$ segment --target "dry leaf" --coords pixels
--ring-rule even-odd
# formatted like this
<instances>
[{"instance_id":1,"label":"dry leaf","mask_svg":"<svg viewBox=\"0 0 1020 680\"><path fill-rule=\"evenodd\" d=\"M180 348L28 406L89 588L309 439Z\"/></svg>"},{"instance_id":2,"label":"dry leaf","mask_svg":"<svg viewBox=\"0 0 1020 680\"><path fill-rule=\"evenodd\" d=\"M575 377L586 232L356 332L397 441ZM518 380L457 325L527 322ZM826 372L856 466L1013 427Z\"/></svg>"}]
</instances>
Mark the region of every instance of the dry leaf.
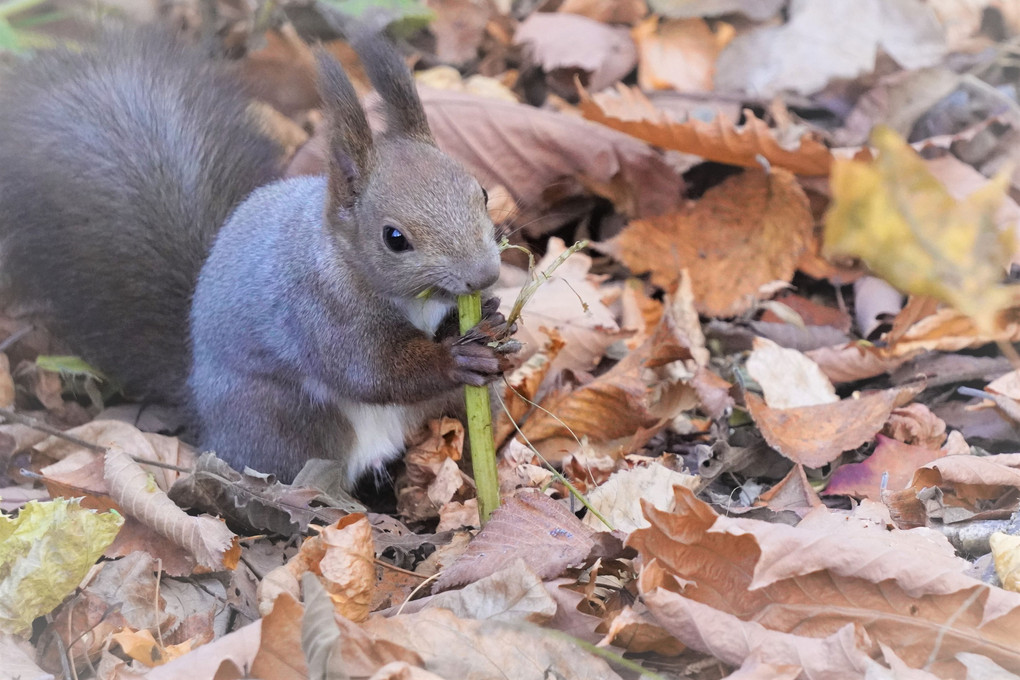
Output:
<instances>
[{"instance_id":1,"label":"dry leaf","mask_svg":"<svg viewBox=\"0 0 1020 680\"><path fill-rule=\"evenodd\" d=\"M233 569L237 564L240 557L239 539L222 521L209 516L195 517L189 516L167 497L166 493L156 488L148 474L124 452L112 447L106 452L104 476L111 496L123 510L124 514L135 518L189 552L199 570L218 571Z\"/></svg>"},{"instance_id":2,"label":"dry leaf","mask_svg":"<svg viewBox=\"0 0 1020 680\"><path fill-rule=\"evenodd\" d=\"M579 14L604 23L633 25L645 16L648 10L645 0L565 0L559 7L557 11Z\"/></svg>"},{"instance_id":3,"label":"dry leaf","mask_svg":"<svg viewBox=\"0 0 1020 680\"><path fill-rule=\"evenodd\" d=\"M485 186L501 185L510 191L517 204L529 211L520 218L527 225L529 216L542 216L548 207L564 197L584 194L582 187L612 201L626 215L645 216L663 214L679 205L683 182L676 172L646 144L630 136L575 117L511 103L454 92L422 90L420 94L428 116L431 129L440 147L465 164ZM525 230L536 236L535 228Z\"/></svg>"},{"instance_id":4,"label":"dry leaf","mask_svg":"<svg viewBox=\"0 0 1020 680\"><path fill-rule=\"evenodd\" d=\"M798 351L781 347L772 341L760 337L754 339L753 350L746 363L747 371L762 389L766 403L772 408L791 408L838 402L834 388L815 363Z\"/></svg>"},{"instance_id":5,"label":"dry leaf","mask_svg":"<svg viewBox=\"0 0 1020 680\"><path fill-rule=\"evenodd\" d=\"M616 27L573 13L533 12L519 25L514 35L514 44L524 46L525 53L548 74L559 69L577 70L583 73L582 83L597 91L609 86L626 76L637 64L637 51L629 33L625 28Z\"/></svg>"},{"instance_id":6,"label":"dry leaf","mask_svg":"<svg viewBox=\"0 0 1020 680\"><path fill-rule=\"evenodd\" d=\"M592 530L585 526L561 503L535 492L524 492L507 500L495 510L490 520L470 544L466 552L445 570L434 586L435 592L478 580L504 568L516 558L523 558L542 579L558 576L564 568L582 563L593 547Z\"/></svg>"},{"instance_id":7,"label":"dry leaf","mask_svg":"<svg viewBox=\"0 0 1020 680\"><path fill-rule=\"evenodd\" d=\"M656 107L640 90L620 85L614 90L593 95L582 90L579 107L586 118L631 135L659 147L699 156L712 161L753 168L761 167L759 156L765 158L772 167L782 168L799 175L827 176L833 159L828 149L813 137L806 135L800 138L795 146L789 147L779 142L775 133L749 110L744 111L746 122L739 128L722 113L710 122L694 119L679 122L665 111Z\"/></svg>"},{"instance_id":8,"label":"dry leaf","mask_svg":"<svg viewBox=\"0 0 1020 680\"><path fill-rule=\"evenodd\" d=\"M891 412L903 400L908 399L914 394L911 390L891 389L826 404L785 409L773 409L753 393L746 393L745 398L751 415L768 444L788 458L807 467L819 467L834 460L844 451L852 450L871 440L883 427Z\"/></svg>"},{"instance_id":9,"label":"dry leaf","mask_svg":"<svg viewBox=\"0 0 1020 680\"><path fill-rule=\"evenodd\" d=\"M632 30L640 55L638 83L643 90L671 89L680 92L709 92L713 90L713 79L716 61L721 51L734 35L734 30L729 24L719 23L712 27L701 18L660 21L659 17L651 16ZM602 89L593 85L589 88L595 91Z\"/></svg>"},{"instance_id":10,"label":"dry leaf","mask_svg":"<svg viewBox=\"0 0 1020 680\"><path fill-rule=\"evenodd\" d=\"M875 273L904 292L941 299L975 320L981 330L996 329L996 315L1017 301L1016 289L1001 284L1005 270L1016 247L1013 229L1000 229L996 216L1009 180L1003 173L961 202L954 200L911 148L888 128L877 127L871 138L881 155L873 162L839 161L832 170L833 204L826 218L825 251L861 257Z\"/></svg>"},{"instance_id":11,"label":"dry leaf","mask_svg":"<svg viewBox=\"0 0 1020 680\"><path fill-rule=\"evenodd\" d=\"M878 434L875 450L863 462L843 465L835 470L825 491L826 495L844 494L859 498L866 498L877 501L881 501L883 488L892 491L898 491L909 486L916 469L946 455L942 450L910 445Z\"/></svg>"},{"instance_id":12,"label":"dry leaf","mask_svg":"<svg viewBox=\"0 0 1020 680\"><path fill-rule=\"evenodd\" d=\"M717 65L716 90L747 92L766 98L788 89L803 94L813 94L835 79L852 79L875 69L877 52L880 48L905 68L919 68L935 64L943 55L945 48L940 25L932 12L919 0L800 0L790 6L788 20L783 26L763 25L736 38L722 54Z\"/></svg>"},{"instance_id":13,"label":"dry leaf","mask_svg":"<svg viewBox=\"0 0 1020 680\"><path fill-rule=\"evenodd\" d=\"M995 532L989 538L993 558L996 572L1005 589L1015 592L1020 592L1020 536L1006 534L1001 532Z\"/></svg>"},{"instance_id":14,"label":"dry leaf","mask_svg":"<svg viewBox=\"0 0 1020 680\"><path fill-rule=\"evenodd\" d=\"M690 271L695 299L699 312L711 316L734 316L751 308L767 283L792 280L797 260L811 235L813 222L806 198L793 176L784 170L775 169L770 173L751 169L709 190L690 210L656 218L632 221L623 233L606 244L604 248L636 273L651 272L654 284L667 289L674 285L682 267Z\"/></svg>"},{"instance_id":15,"label":"dry leaf","mask_svg":"<svg viewBox=\"0 0 1020 680\"><path fill-rule=\"evenodd\" d=\"M890 646L909 666L925 668L939 677L963 678L963 668L954 656L961 651L981 653L1007 668L1020 663L1020 654L1013 643L1020 620L1020 596L981 584L962 573L963 562L941 536L927 530L890 531L884 526L864 527L818 507L797 527L720 516L686 489L676 487L676 510L666 513L645 505L651 527L633 532L627 543L638 550L647 565L639 578L643 598L660 624L688 645L716 655L730 663L738 663L756 647L776 663L813 663L817 677L851 677L846 652L858 660L878 643ZM848 633L831 658L816 656L823 638ZM784 636L794 634L816 640L802 643ZM800 656L776 658L783 648ZM765 646L751 643L764 638L775 642Z\"/></svg>"}]
</instances>

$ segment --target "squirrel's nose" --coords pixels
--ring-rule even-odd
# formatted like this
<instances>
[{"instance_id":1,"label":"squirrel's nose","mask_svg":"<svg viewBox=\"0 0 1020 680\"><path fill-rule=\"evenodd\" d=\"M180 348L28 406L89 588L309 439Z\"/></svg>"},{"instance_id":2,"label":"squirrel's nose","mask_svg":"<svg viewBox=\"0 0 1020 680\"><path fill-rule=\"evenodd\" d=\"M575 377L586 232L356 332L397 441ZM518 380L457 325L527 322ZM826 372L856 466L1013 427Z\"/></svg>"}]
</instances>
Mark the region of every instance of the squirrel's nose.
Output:
<instances>
[{"instance_id":1,"label":"squirrel's nose","mask_svg":"<svg viewBox=\"0 0 1020 680\"><path fill-rule=\"evenodd\" d=\"M500 262L498 256L490 258L486 258L477 262L472 263L463 273L462 281L466 289L470 292L482 290L492 285L498 280L500 269Z\"/></svg>"}]
</instances>

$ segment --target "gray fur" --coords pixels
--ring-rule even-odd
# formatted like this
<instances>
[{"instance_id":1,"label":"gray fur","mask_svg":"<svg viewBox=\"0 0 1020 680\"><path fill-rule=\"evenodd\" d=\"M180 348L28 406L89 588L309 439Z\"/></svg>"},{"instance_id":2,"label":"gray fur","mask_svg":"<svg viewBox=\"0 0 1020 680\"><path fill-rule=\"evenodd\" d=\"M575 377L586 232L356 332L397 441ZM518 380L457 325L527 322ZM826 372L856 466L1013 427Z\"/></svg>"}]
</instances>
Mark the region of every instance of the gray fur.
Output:
<instances>
[{"instance_id":1,"label":"gray fur","mask_svg":"<svg viewBox=\"0 0 1020 680\"><path fill-rule=\"evenodd\" d=\"M45 304L52 313L53 327L86 359L117 378L129 393L142 398L180 402L188 363L187 328L190 299L202 262L218 229L229 214L252 190L278 176L280 152L259 131L246 110L247 100L235 80L197 51L182 46L161 30L106 33L102 47L78 53L62 50L44 53L0 75L0 237L5 281L16 299Z\"/></svg>"},{"instance_id":2,"label":"gray fur","mask_svg":"<svg viewBox=\"0 0 1020 680\"><path fill-rule=\"evenodd\" d=\"M460 384L484 384L498 374L498 360L479 334L458 337L442 319L457 295L490 286L498 275L499 255L479 184L458 164L435 147L418 112L380 140L373 140L347 77L336 62L320 60L320 85L331 130L330 177L282 181L251 192L277 173L277 148L261 136L246 112L246 100L235 82L203 57L155 30L108 35L103 47L80 54L56 51L15 67L0 83L0 231L6 278L17 297L49 305L56 328L87 359L123 382L132 393L155 400L178 401L187 375L188 400L197 415L200 441L235 467L249 466L290 479L308 458L333 458L345 467L347 483L400 450L405 432L447 405ZM378 38L363 56L386 54L384 66L370 70L391 106L401 102L421 111L409 72ZM386 227L397 228L414 248L397 253L386 246Z\"/></svg>"},{"instance_id":3,"label":"gray fur","mask_svg":"<svg viewBox=\"0 0 1020 680\"><path fill-rule=\"evenodd\" d=\"M244 464L291 479L309 457L340 460L349 485L366 469L379 465L400 451L405 433L418 427L426 416L445 410L462 384L483 384L498 374L498 360L483 341L467 341L456 336L435 337L444 312L453 309L456 295L489 287L498 277L499 254L480 185L459 164L417 135L389 135L373 141L362 113L352 114L351 89L338 64L320 62L320 84L332 133L330 177L291 179L258 190L238 209L221 231L200 276L192 312L193 368L189 382L201 421L202 443L236 466ZM384 228L398 227L414 249L396 253L385 245ZM388 77L403 79L399 89L414 92L409 72L403 67Z\"/></svg>"}]
</instances>

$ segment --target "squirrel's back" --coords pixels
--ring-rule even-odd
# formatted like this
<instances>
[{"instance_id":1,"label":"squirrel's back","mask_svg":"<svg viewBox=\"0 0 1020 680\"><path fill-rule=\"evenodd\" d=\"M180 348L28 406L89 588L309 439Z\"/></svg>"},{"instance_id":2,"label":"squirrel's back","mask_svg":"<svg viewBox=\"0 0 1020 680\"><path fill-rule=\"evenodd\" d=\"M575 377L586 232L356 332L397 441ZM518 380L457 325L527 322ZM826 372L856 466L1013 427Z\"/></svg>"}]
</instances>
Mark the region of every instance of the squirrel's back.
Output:
<instances>
[{"instance_id":1,"label":"squirrel's back","mask_svg":"<svg viewBox=\"0 0 1020 680\"><path fill-rule=\"evenodd\" d=\"M278 176L280 150L261 132L239 83L221 66L157 28L108 32L99 45L80 52L57 50L36 56L0 74L0 241L3 280L16 300L45 305L55 331L86 359L116 378L131 395L178 402L188 369L187 327L190 301L199 272L216 233L232 211L252 190Z\"/></svg>"}]
</instances>

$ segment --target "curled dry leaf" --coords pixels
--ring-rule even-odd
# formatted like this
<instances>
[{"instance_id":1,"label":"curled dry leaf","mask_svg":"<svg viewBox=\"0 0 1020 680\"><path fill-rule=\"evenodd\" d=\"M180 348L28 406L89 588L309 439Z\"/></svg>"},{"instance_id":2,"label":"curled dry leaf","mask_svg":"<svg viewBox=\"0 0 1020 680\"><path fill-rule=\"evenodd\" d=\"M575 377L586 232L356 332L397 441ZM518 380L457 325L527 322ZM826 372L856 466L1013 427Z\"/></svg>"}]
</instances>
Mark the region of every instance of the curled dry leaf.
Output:
<instances>
[{"instance_id":1,"label":"curled dry leaf","mask_svg":"<svg viewBox=\"0 0 1020 680\"><path fill-rule=\"evenodd\" d=\"M605 355L607 349L614 343L630 335L630 331L621 331L613 313L602 301L604 293L599 286L601 280L590 274L593 259L584 252L576 252L569 256L541 286L539 294L533 295L523 307L515 338L525 344L525 353L541 348L552 335L546 329L553 330L564 344L555 354L548 372L553 375L562 369L590 372ZM545 272L566 249L565 243L559 238L550 238L546 254L536 265L536 272ZM519 285L498 288L492 293L501 299L501 312L508 315L524 282Z\"/></svg>"},{"instance_id":2,"label":"curled dry leaf","mask_svg":"<svg viewBox=\"0 0 1020 680\"><path fill-rule=\"evenodd\" d=\"M514 423L520 422L532 408L532 402L537 398L540 386L548 375L553 362L565 343L560 334L554 330L546 330L549 340L522 365L506 378L502 393L502 404L504 408L498 408L494 425L494 439L498 447L516 430Z\"/></svg>"},{"instance_id":3,"label":"curled dry leaf","mask_svg":"<svg viewBox=\"0 0 1020 680\"><path fill-rule=\"evenodd\" d=\"M106 452L104 476L111 496L123 510L125 514L135 518L189 552L197 568L202 571L221 571L235 568L240 557L240 547L237 536L229 530L223 521L209 516L191 517L178 507L167 495L152 484L148 473L125 453L114 447Z\"/></svg>"},{"instance_id":4,"label":"curled dry leaf","mask_svg":"<svg viewBox=\"0 0 1020 680\"><path fill-rule=\"evenodd\" d=\"M621 234L604 245L605 250L622 261L635 273L651 272L652 283L669 290L674 284L682 267L689 269L698 312L711 316L735 316L751 308L764 287L777 280L787 282L792 279L798 259L812 236L813 220L806 197L793 176L785 170L775 169L768 174L760 170L748 170L710 189L691 209L655 218L633 220Z\"/></svg>"},{"instance_id":5,"label":"curled dry leaf","mask_svg":"<svg viewBox=\"0 0 1020 680\"><path fill-rule=\"evenodd\" d=\"M751 415L769 445L791 460L809 467L819 467L836 459L842 452L854 449L871 440L884 426L893 408L910 399L917 391L913 389L900 388L874 392L855 398L848 398L833 403L785 409L773 409L753 393L745 393L746 402Z\"/></svg>"},{"instance_id":6,"label":"curled dry leaf","mask_svg":"<svg viewBox=\"0 0 1020 680\"><path fill-rule=\"evenodd\" d=\"M615 531L630 533L636 528L648 526L641 508L642 499L667 512L673 505L673 486L679 484L695 490L699 483L698 477L674 471L654 462L646 466L632 468L614 473L609 479L588 494L589 502L609 523ZM584 516L584 523L595 530L606 530L605 524L589 510Z\"/></svg>"},{"instance_id":7,"label":"curled dry leaf","mask_svg":"<svg viewBox=\"0 0 1020 680\"><path fill-rule=\"evenodd\" d=\"M297 598L300 592L300 580L303 574L310 571L318 575L333 601L337 612L349 620L360 621L367 617L376 579L371 526L362 513L349 515L330 527L324 528L320 534L310 537L303 542L298 553L284 565L270 572L259 584L259 609L265 616L284 595Z\"/></svg>"},{"instance_id":8,"label":"curled dry leaf","mask_svg":"<svg viewBox=\"0 0 1020 680\"><path fill-rule=\"evenodd\" d=\"M803 466L798 464L794 466L783 480L759 496L754 505L759 506L763 505L776 512L790 511L802 518L812 510L822 505L820 498L808 480Z\"/></svg>"},{"instance_id":9,"label":"curled dry leaf","mask_svg":"<svg viewBox=\"0 0 1020 680\"><path fill-rule=\"evenodd\" d=\"M812 136L803 136L796 148L785 148L765 122L756 117L750 110L745 110L746 122L738 128L726 115L720 115L710 122L693 119L681 122L676 120L667 112L658 108L638 89L620 85L614 90L593 95L582 90L579 107L586 118L623 132L661 148L699 156L707 160L750 168L760 168L759 156L765 158L771 167L784 169L798 175L827 176L833 159L830 151Z\"/></svg>"},{"instance_id":10,"label":"curled dry leaf","mask_svg":"<svg viewBox=\"0 0 1020 680\"><path fill-rule=\"evenodd\" d=\"M1005 589L1015 592L1020 592L1020 536L997 532L988 537L991 549L996 572Z\"/></svg>"}]
</instances>

